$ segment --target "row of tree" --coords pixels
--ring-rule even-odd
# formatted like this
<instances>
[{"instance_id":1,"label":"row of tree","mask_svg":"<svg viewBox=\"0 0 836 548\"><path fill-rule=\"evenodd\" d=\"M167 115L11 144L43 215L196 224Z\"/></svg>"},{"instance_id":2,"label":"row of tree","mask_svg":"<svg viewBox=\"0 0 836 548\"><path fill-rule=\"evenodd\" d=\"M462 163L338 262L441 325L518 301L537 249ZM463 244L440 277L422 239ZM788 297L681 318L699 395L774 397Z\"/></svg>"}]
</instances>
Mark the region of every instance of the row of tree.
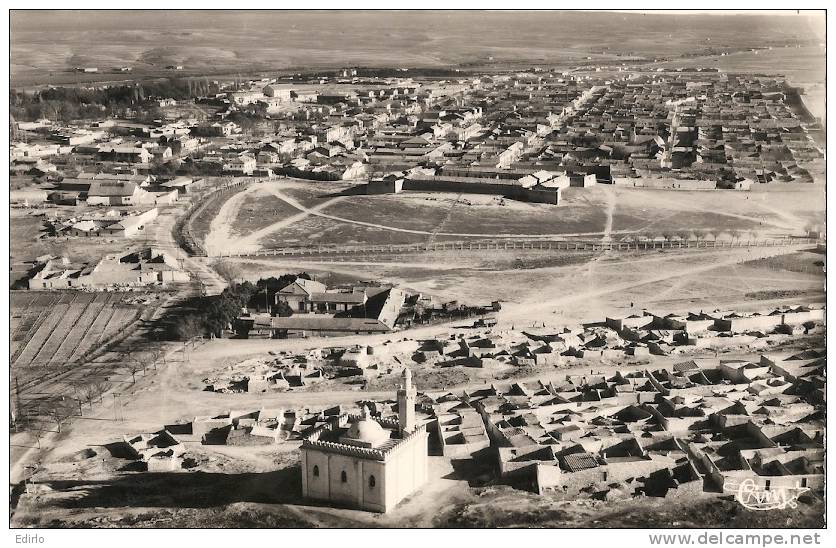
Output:
<instances>
[{"instance_id":1,"label":"row of tree","mask_svg":"<svg viewBox=\"0 0 836 548\"><path fill-rule=\"evenodd\" d=\"M172 98L178 100L188 100L216 93L220 90L217 85L204 78L164 78L123 85L93 88L79 87L51 87L33 92L27 92L15 90L10 90L10 111L15 120L30 121L42 118L59 121L100 118L104 115L113 115L129 107L136 108L147 104L150 98Z\"/></svg>"},{"instance_id":2,"label":"row of tree","mask_svg":"<svg viewBox=\"0 0 836 548\"><path fill-rule=\"evenodd\" d=\"M112 389L114 385L108 377L95 377L71 383L66 394L41 404L36 414L44 416L54 423L59 434L64 423L73 416L81 416L85 405L92 409L95 403L103 403L104 395ZM166 358L166 347L161 343L153 343L137 347L130 347L120 353L120 359L130 372L132 384L136 384L136 375L141 371L145 376L150 368L156 371L159 363L165 364ZM18 420L26 417L17 417ZM27 428L30 426L27 419ZM114 398L119 396L115 393ZM37 429L32 431L38 433Z\"/></svg>"},{"instance_id":3,"label":"row of tree","mask_svg":"<svg viewBox=\"0 0 836 548\"><path fill-rule=\"evenodd\" d=\"M641 233L626 235L621 241L628 242L657 240L659 237L667 241L685 241L690 240L694 241L713 240L717 240L721 235L726 234L730 236L732 241L737 241L747 237L754 241L758 236L758 232L754 230L747 231L735 229L729 230L713 229L708 229L690 230L664 231L657 233Z\"/></svg>"}]
</instances>

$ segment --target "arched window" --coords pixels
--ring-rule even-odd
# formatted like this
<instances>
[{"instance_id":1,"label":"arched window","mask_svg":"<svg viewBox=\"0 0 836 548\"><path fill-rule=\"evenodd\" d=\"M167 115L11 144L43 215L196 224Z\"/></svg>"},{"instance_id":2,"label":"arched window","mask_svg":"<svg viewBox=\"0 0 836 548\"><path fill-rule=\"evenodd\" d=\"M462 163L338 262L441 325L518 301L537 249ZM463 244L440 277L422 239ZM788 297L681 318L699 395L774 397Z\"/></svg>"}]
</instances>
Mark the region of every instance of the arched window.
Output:
<instances>
[{"instance_id":1,"label":"arched window","mask_svg":"<svg viewBox=\"0 0 836 548\"><path fill-rule=\"evenodd\" d=\"M347 481L347 475L345 471L342 471L341 474L341 481L342 483L346 483Z\"/></svg>"},{"instance_id":2,"label":"arched window","mask_svg":"<svg viewBox=\"0 0 836 548\"><path fill-rule=\"evenodd\" d=\"M376 485L376 479L374 475L370 475L369 478L369 486L370 488L374 488Z\"/></svg>"},{"instance_id":3,"label":"arched window","mask_svg":"<svg viewBox=\"0 0 836 548\"><path fill-rule=\"evenodd\" d=\"M319 469L317 465L314 465L313 470L313 475L314 477L318 477L319 475Z\"/></svg>"}]
</instances>

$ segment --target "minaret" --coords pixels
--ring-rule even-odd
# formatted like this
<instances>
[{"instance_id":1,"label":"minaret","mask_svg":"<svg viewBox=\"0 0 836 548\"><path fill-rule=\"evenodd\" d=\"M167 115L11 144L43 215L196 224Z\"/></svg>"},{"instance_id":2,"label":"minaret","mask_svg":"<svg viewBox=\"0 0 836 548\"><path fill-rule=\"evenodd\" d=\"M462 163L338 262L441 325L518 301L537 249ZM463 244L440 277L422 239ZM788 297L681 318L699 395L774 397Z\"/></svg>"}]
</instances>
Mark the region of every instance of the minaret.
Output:
<instances>
[{"instance_id":1,"label":"minaret","mask_svg":"<svg viewBox=\"0 0 836 548\"><path fill-rule=\"evenodd\" d=\"M415 414L415 402L416 392L412 384L412 377L410 368L404 368L403 375L403 385L397 392L397 397L400 429L402 433L408 433L413 431L416 427Z\"/></svg>"}]
</instances>

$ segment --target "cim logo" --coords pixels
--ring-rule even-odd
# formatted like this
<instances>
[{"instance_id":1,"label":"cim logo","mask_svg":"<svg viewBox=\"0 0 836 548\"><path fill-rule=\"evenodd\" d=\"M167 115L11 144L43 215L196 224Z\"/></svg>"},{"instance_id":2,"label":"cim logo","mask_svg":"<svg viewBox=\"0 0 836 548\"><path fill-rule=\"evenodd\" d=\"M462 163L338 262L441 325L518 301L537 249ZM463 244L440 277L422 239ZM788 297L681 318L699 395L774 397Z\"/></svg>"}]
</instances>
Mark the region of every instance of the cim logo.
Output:
<instances>
[{"instance_id":1,"label":"cim logo","mask_svg":"<svg viewBox=\"0 0 836 548\"><path fill-rule=\"evenodd\" d=\"M772 510L776 510L788 508L796 508L798 498L810 489L803 487L779 487L768 490L759 486L751 479L745 479L738 487L736 494L736 498L739 503L747 509L761 511Z\"/></svg>"}]
</instances>

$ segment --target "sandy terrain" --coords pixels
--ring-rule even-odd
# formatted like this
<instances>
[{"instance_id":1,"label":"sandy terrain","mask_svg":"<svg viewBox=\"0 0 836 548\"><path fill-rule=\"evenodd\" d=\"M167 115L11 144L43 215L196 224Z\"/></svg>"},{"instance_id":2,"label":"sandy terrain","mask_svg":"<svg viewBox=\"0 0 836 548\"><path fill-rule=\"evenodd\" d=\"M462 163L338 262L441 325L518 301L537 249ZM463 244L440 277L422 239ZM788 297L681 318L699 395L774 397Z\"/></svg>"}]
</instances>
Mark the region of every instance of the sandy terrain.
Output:
<instances>
[{"instance_id":1,"label":"sandy terrain","mask_svg":"<svg viewBox=\"0 0 836 548\"><path fill-rule=\"evenodd\" d=\"M801 273L734 266L753 259L792 252L793 248L742 249L671 251L635 254L612 253L600 254L596 260L561 266L499 270L485 265L495 257L489 252L452 252L403 257L401 261L381 262L360 259L336 262L301 259L228 259L244 266L253 278L273 273L307 271L322 273L330 272L362 280L375 279L427 293L439 299L485 304L497 299L504 301L500 319L519 321L529 318L550 322L589 320L628 309L631 301L638 307L657 307L676 310L696 307L710 310L724 307L729 303L746 304L746 294L754 290L803 289L820 293L823 287L823 274Z\"/></svg>"},{"instance_id":2,"label":"sandy terrain","mask_svg":"<svg viewBox=\"0 0 836 548\"><path fill-rule=\"evenodd\" d=\"M212 254L215 249L226 249L235 245L231 232L238 210L248 194L259 187L252 185L247 189L235 194L224 203L216 217L212 220L209 233L206 237L204 244L208 254Z\"/></svg>"}]
</instances>

